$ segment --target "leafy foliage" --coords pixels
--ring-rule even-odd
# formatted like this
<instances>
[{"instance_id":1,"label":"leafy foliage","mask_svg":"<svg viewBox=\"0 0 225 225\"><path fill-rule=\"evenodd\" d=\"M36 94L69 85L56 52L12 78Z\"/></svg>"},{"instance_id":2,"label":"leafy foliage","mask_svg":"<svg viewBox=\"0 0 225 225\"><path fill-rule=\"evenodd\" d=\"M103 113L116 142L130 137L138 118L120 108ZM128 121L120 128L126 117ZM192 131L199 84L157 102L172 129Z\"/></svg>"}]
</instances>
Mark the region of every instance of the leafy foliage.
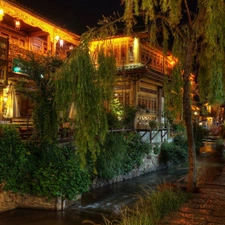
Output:
<instances>
[{"instance_id":1,"label":"leafy foliage","mask_svg":"<svg viewBox=\"0 0 225 225\"><path fill-rule=\"evenodd\" d=\"M102 147L103 149L97 160L96 166L99 177L105 179L111 179L116 176L122 174L129 172L134 168L140 167L143 156L149 152L150 148L149 144L142 142L140 136L134 133L125 134L121 133L109 133L103 146Z\"/></svg>"},{"instance_id":2,"label":"leafy foliage","mask_svg":"<svg viewBox=\"0 0 225 225\"><path fill-rule=\"evenodd\" d=\"M185 131L185 126L182 124L173 124L172 127L173 132L178 133L184 133Z\"/></svg>"},{"instance_id":3,"label":"leafy foliage","mask_svg":"<svg viewBox=\"0 0 225 225\"><path fill-rule=\"evenodd\" d=\"M98 173L98 177L106 179L111 179L117 175L122 174L122 171L124 160L126 153L126 141L123 135L122 135L115 133L109 133L107 136L103 146L101 147L103 148L97 160L96 167Z\"/></svg>"},{"instance_id":4,"label":"leafy foliage","mask_svg":"<svg viewBox=\"0 0 225 225\"><path fill-rule=\"evenodd\" d=\"M188 153L187 148L188 150L187 140L185 136L181 135L177 135L174 139L173 142L166 142L162 143L161 147L160 156L160 160L163 162L171 162L178 163L183 161L187 159L188 155Z\"/></svg>"},{"instance_id":5,"label":"leafy foliage","mask_svg":"<svg viewBox=\"0 0 225 225\"><path fill-rule=\"evenodd\" d=\"M61 148L54 146L46 146L41 152L34 152L33 157L38 156L35 161L39 160L38 169L34 172L33 176L32 187L32 193L38 195L42 196L55 197L62 196L63 198L72 199L78 194L87 191L90 185L90 179L89 175L87 171L80 168L80 163L79 159L75 153L74 148L65 147Z\"/></svg>"},{"instance_id":6,"label":"leafy foliage","mask_svg":"<svg viewBox=\"0 0 225 225\"><path fill-rule=\"evenodd\" d=\"M107 120L109 129L118 129L125 128L130 129L128 128L133 128L133 125L136 113L138 111L136 107L128 106L122 106L118 99L113 99L110 104L109 109L107 112Z\"/></svg>"},{"instance_id":7,"label":"leafy foliage","mask_svg":"<svg viewBox=\"0 0 225 225\"><path fill-rule=\"evenodd\" d=\"M24 78L19 81L17 87L16 86L17 91L23 93L25 96L30 98L33 104L33 110L32 115L34 127L33 137L34 141L38 139L41 142L46 141L52 143L56 141L57 136L58 122L57 115L54 98L55 93L54 80L53 75L57 69L61 66L62 62L58 57L46 56L37 56L31 53L24 58L20 57L19 60L19 65L28 75L25 80ZM33 83L33 88L30 88L30 84L29 86L28 83Z\"/></svg>"},{"instance_id":8,"label":"leafy foliage","mask_svg":"<svg viewBox=\"0 0 225 225\"><path fill-rule=\"evenodd\" d=\"M56 101L58 106L58 110L63 112L65 116L68 112L68 110L71 104L74 103L76 110L76 117L74 118L75 130L76 128L75 137L77 150L79 153L84 166L86 162L85 158L88 151L89 151L94 162L100 150L99 144L102 144L105 138L108 128L106 113L103 102L111 100L116 71L115 60L112 54L106 55L100 50L98 57L98 67L96 67L89 53L88 44L84 41L71 53L69 57L64 63L59 73L57 73L56 80Z\"/></svg>"},{"instance_id":9,"label":"leafy foliage","mask_svg":"<svg viewBox=\"0 0 225 225\"><path fill-rule=\"evenodd\" d=\"M0 177L0 183L4 182L5 184L5 188L16 192L24 188L23 180L26 179L26 168L25 166L28 162L26 151L22 142L21 141L19 133L15 128L11 126L1 125L0 128L0 172L1 170Z\"/></svg>"},{"instance_id":10,"label":"leafy foliage","mask_svg":"<svg viewBox=\"0 0 225 225\"><path fill-rule=\"evenodd\" d=\"M74 148L61 148L54 145L47 145L46 143L38 144L33 142L25 143L21 141L18 131L14 128L10 126L0 126L0 167L1 171L0 178L0 182L4 184L4 189L16 192L25 193L52 198L62 196L63 198L72 199L78 194L88 190L90 183L90 178L88 172L80 168L80 161L74 152Z\"/></svg>"},{"instance_id":11,"label":"leafy foliage","mask_svg":"<svg viewBox=\"0 0 225 225\"><path fill-rule=\"evenodd\" d=\"M124 124L126 128L133 128L134 124L133 124L134 122L134 118L135 120L136 112L139 110L135 107L130 106L126 106L124 107L124 111L123 124Z\"/></svg>"}]
</instances>

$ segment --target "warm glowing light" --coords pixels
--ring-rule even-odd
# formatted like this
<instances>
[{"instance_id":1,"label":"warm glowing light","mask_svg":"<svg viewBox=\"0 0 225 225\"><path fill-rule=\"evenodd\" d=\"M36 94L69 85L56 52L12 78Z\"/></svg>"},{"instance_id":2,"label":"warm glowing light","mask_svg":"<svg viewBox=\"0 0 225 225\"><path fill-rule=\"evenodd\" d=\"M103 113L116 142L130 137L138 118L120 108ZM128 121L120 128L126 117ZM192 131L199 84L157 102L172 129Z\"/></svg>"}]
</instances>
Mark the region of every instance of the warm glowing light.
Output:
<instances>
[{"instance_id":1,"label":"warm glowing light","mask_svg":"<svg viewBox=\"0 0 225 225\"><path fill-rule=\"evenodd\" d=\"M174 66L175 65L175 61L173 60L171 61L170 62L171 66Z\"/></svg>"},{"instance_id":2,"label":"warm glowing light","mask_svg":"<svg viewBox=\"0 0 225 225\"><path fill-rule=\"evenodd\" d=\"M3 19L4 13L4 11L1 7L0 10L0 21L4 20Z\"/></svg>"},{"instance_id":3,"label":"warm glowing light","mask_svg":"<svg viewBox=\"0 0 225 225\"><path fill-rule=\"evenodd\" d=\"M60 40L60 47L64 47L63 46L64 41L61 39Z\"/></svg>"},{"instance_id":4,"label":"warm glowing light","mask_svg":"<svg viewBox=\"0 0 225 225\"><path fill-rule=\"evenodd\" d=\"M15 20L15 29L20 30L20 21L19 20Z\"/></svg>"},{"instance_id":5,"label":"warm glowing light","mask_svg":"<svg viewBox=\"0 0 225 225\"><path fill-rule=\"evenodd\" d=\"M55 40L57 41L61 38L59 36L55 36Z\"/></svg>"},{"instance_id":6,"label":"warm glowing light","mask_svg":"<svg viewBox=\"0 0 225 225\"><path fill-rule=\"evenodd\" d=\"M178 60L171 55L167 56L168 61L171 66L173 67L176 63Z\"/></svg>"}]
</instances>

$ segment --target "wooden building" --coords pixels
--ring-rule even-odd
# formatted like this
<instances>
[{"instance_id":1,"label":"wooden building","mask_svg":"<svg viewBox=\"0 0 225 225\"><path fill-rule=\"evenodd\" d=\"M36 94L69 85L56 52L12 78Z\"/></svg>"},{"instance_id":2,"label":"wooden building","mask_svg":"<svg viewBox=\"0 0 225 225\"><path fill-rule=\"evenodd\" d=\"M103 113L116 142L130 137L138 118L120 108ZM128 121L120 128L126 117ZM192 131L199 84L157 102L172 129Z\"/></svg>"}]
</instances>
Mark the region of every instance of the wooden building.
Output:
<instances>
[{"instance_id":1,"label":"wooden building","mask_svg":"<svg viewBox=\"0 0 225 225\"><path fill-rule=\"evenodd\" d=\"M114 88L114 96L119 99L120 103L125 106L126 105L137 107L140 109L136 116L134 127L137 128L148 128L149 121L155 120L159 123L164 123L162 115L163 111L163 85L165 76L169 76L169 75L174 64L174 61L171 55L166 56L162 54L162 50L150 47L148 42L146 42L146 34L140 33L133 36L116 36L106 40L98 40L91 42L90 51L97 64L97 53L102 45L106 52L107 51L112 50L114 55L115 55L117 67L117 82Z\"/></svg>"},{"instance_id":2,"label":"wooden building","mask_svg":"<svg viewBox=\"0 0 225 225\"><path fill-rule=\"evenodd\" d=\"M41 55L48 55L46 54L58 55L61 59L65 58L70 50L76 47L79 43L80 36L73 33L58 26L52 22L42 17L35 13L30 9L25 8L25 7L15 3L14 1L6 0L0 0L0 110L0 121L9 122L9 119L14 115L6 115L6 104L9 91L8 89L10 84L12 88L16 82L21 76L26 76L17 68L13 68L13 63L18 57L18 55L25 56L30 52ZM29 102L23 98L17 93L16 97L20 112L15 116L26 117L29 112Z\"/></svg>"}]
</instances>

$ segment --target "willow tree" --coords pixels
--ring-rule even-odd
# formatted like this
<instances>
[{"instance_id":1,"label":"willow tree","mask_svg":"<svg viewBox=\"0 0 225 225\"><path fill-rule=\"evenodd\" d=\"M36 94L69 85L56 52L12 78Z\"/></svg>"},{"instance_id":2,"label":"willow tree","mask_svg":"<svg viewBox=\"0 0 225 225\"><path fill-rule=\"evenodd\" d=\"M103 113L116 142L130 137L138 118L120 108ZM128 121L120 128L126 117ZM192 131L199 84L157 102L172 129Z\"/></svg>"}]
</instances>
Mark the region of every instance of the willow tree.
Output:
<instances>
[{"instance_id":1,"label":"willow tree","mask_svg":"<svg viewBox=\"0 0 225 225\"><path fill-rule=\"evenodd\" d=\"M99 152L100 146L103 142L108 129L108 125L106 116L105 103L111 100L112 96L116 72L116 68L115 59L111 52L104 53L103 48L99 48L98 61L97 66L89 52L89 48L88 39L84 38L79 45L70 55L65 61L61 69L56 75L56 101L59 110L64 117L68 117L68 109L74 104L75 115L73 121L75 130L74 135L76 150L80 155L83 166L85 166L87 153L89 152L94 162Z\"/></svg>"},{"instance_id":2,"label":"willow tree","mask_svg":"<svg viewBox=\"0 0 225 225\"><path fill-rule=\"evenodd\" d=\"M178 92L182 93L183 107L183 113L186 126L188 140L189 162L189 169L187 190L191 192L195 191L197 186L196 167L196 155L194 143L190 89L190 75L193 71L193 68L198 68L198 82L200 97L201 101L207 101L212 104L217 101L222 101L224 94L224 83L223 76L224 68L225 26L225 5L224 0L136 0L122 0L125 6L124 19L126 21L128 32L132 31L136 16L142 16L150 32L149 40L151 45L156 43L160 30L162 35L164 48L166 52L168 43L171 43L173 56L177 58L180 70L173 71L172 83L176 83L176 77L182 77L181 87L180 85Z\"/></svg>"}]
</instances>

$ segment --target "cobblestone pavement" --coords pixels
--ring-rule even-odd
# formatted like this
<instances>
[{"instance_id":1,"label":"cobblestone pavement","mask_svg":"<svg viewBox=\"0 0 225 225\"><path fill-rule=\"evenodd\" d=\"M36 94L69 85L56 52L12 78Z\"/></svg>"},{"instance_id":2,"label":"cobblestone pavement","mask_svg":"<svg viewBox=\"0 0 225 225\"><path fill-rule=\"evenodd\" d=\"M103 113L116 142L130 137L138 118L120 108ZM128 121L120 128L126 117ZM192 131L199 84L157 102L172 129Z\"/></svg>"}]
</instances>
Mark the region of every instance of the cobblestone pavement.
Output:
<instances>
[{"instance_id":1,"label":"cobblestone pavement","mask_svg":"<svg viewBox=\"0 0 225 225\"><path fill-rule=\"evenodd\" d=\"M199 193L195 193L191 199L181 207L179 211L171 213L165 217L160 221L159 225L213 225L225 225L225 166L221 163L217 163L214 159L210 162L207 160L198 166L198 174L199 178L198 183Z\"/></svg>"}]
</instances>

